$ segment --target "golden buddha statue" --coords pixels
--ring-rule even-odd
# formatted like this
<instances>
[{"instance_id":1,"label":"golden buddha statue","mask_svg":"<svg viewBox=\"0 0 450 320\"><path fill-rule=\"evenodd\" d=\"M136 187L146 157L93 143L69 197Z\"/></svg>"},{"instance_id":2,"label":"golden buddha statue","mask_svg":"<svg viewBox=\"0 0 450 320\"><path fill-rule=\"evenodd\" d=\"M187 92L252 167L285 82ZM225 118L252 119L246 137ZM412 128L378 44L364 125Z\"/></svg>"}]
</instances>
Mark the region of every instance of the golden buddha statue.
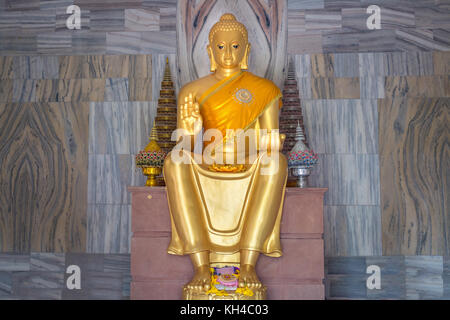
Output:
<instances>
[{"instance_id":1,"label":"golden buddha statue","mask_svg":"<svg viewBox=\"0 0 450 320\"><path fill-rule=\"evenodd\" d=\"M222 140L204 141L203 148L211 150L211 159L207 161L203 155L194 154L194 149L174 150L166 157L163 170L166 185L172 224L172 239L168 249L169 254L181 255L189 254L195 270L194 277L186 286L193 290L207 291L210 287L210 264L215 263L234 263L240 266L239 286L257 289L263 286L254 270L260 253L277 258L282 254L279 236L283 201L287 175L287 160L280 152L284 138L278 134L278 114L281 107L281 91L272 81L259 77L247 71L250 51L247 29L231 14L224 14L210 31L208 50L212 73L185 85L179 93L177 127L185 133L179 135L179 140L190 141L189 146L194 146L199 133L203 130L216 129L226 137ZM258 139L250 139L250 145L240 150L236 146L239 135L229 135L227 130L240 131L244 136L249 133ZM245 164L237 164L236 159L242 156L245 160ZM176 161L182 155L185 161ZM218 161L225 159L225 163Z\"/></svg>"}]
</instances>

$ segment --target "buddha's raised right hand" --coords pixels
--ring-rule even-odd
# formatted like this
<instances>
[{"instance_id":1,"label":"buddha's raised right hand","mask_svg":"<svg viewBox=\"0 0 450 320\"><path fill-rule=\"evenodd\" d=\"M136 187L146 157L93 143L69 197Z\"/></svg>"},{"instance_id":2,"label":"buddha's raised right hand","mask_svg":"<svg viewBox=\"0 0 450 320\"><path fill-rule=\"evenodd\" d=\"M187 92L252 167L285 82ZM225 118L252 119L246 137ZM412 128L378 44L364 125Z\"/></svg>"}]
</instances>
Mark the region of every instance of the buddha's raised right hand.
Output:
<instances>
[{"instance_id":1,"label":"buddha's raised right hand","mask_svg":"<svg viewBox=\"0 0 450 320\"><path fill-rule=\"evenodd\" d=\"M189 95L185 97L185 103L180 104L180 119L182 123L182 127L186 129L189 133L193 135L197 135L201 131L203 123L202 117L200 113L200 109L199 104L195 100L195 96L194 98L191 92Z\"/></svg>"}]
</instances>

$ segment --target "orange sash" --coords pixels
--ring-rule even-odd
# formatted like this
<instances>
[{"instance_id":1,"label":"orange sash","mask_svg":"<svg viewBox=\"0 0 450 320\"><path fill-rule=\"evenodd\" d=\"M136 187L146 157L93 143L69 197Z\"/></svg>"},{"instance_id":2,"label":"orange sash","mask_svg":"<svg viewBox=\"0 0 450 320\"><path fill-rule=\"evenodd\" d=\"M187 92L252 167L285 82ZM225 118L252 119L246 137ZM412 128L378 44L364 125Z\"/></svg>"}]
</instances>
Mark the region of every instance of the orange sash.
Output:
<instances>
[{"instance_id":1,"label":"orange sash","mask_svg":"<svg viewBox=\"0 0 450 320\"><path fill-rule=\"evenodd\" d=\"M270 80L256 76L249 72L240 71L227 78L223 79L212 86L199 98L200 112L203 118L203 126L205 130L212 129L219 129L225 139L227 129L231 129L235 130L240 129L246 130L258 119L271 104L275 100L279 99L279 109L282 106L280 89ZM205 146L209 143L205 141Z\"/></svg>"}]
</instances>

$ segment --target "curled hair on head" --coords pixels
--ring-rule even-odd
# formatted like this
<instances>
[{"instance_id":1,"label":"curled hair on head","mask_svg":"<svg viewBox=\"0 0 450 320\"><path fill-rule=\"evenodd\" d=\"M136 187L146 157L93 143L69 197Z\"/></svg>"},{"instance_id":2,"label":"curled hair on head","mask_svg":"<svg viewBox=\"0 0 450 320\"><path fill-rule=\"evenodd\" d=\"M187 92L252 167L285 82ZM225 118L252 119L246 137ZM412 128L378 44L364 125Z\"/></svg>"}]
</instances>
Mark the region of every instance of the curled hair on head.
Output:
<instances>
[{"instance_id":1,"label":"curled hair on head","mask_svg":"<svg viewBox=\"0 0 450 320\"><path fill-rule=\"evenodd\" d=\"M227 14L222 15L219 21L215 24L213 26L210 31L209 36L209 42L212 43L213 39L215 33L219 31L240 31L245 41L248 42L248 33L246 28L242 23L238 22L236 18L233 14L229 13L225 13Z\"/></svg>"}]
</instances>

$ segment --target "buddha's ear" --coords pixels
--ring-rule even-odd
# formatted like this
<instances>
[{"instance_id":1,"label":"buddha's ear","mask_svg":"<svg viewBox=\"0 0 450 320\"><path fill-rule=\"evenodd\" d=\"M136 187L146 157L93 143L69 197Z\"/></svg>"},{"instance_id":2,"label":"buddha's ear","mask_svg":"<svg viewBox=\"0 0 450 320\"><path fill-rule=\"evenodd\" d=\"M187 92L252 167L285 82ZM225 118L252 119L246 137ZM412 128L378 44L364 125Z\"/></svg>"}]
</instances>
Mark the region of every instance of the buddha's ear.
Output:
<instances>
[{"instance_id":1,"label":"buddha's ear","mask_svg":"<svg viewBox=\"0 0 450 320\"><path fill-rule=\"evenodd\" d=\"M244 56L240 65L241 70L247 70L248 68L248 62L250 54L251 47L250 43L247 43L245 51Z\"/></svg>"},{"instance_id":2,"label":"buddha's ear","mask_svg":"<svg viewBox=\"0 0 450 320\"><path fill-rule=\"evenodd\" d=\"M210 61L210 70L211 72L215 72L217 68L217 63L215 61L214 56L211 45L208 44L207 46L207 50Z\"/></svg>"}]
</instances>

